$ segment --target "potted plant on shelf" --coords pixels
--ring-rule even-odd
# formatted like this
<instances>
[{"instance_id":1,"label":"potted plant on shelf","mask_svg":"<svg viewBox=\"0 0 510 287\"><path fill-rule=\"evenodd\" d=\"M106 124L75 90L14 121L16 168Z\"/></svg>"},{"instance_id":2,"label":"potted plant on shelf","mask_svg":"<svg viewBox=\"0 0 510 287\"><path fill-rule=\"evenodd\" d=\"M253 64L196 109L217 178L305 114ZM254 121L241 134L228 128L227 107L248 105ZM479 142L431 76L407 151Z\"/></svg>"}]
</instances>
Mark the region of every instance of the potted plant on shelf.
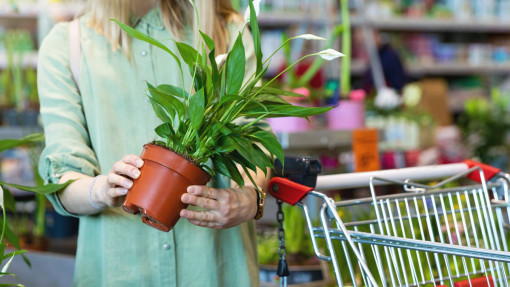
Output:
<instances>
[{"instance_id":1,"label":"potted plant on shelf","mask_svg":"<svg viewBox=\"0 0 510 287\"><path fill-rule=\"evenodd\" d=\"M266 72L271 56L263 62L258 24L254 4L250 1L250 6L245 15L246 23L250 21L256 59L256 71L244 84L246 59L241 30L232 48L224 57L225 63L221 66L215 55L215 44L212 39L200 31L201 36L200 51L184 43L175 42L182 60L172 51L160 42L124 24L114 20L120 27L132 37L146 42L160 48L172 56L183 75L183 62L188 66L192 81L192 87L187 91L180 87L169 85L154 86L148 83L148 95L156 115L163 123L154 129L156 133L161 139L145 145L141 156L145 163L141 170L141 176L135 180L123 205L124 210L133 214L140 214L144 223L164 231L168 231L178 222L180 210L187 207L179 200L187 187L194 184L203 185L217 172L231 178L239 187L244 185L243 177L237 166L241 168L255 185L249 171L260 169L266 173L268 168L273 168L273 156L283 160L283 149L275 136L270 132L260 128L255 124L265 118L290 116L307 117L328 111L331 107L304 107L294 106L281 99L278 95L301 96L291 92L268 87L284 71L261 87L255 86ZM330 49L305 56L285 69L290 69L301 60L314 55L318 55L329 60L342 56L339 52ZM324 39L308 34L289 39L301 38L316 40ZM243 125L235 122L242 118L254 119L248 124ZM207 164L209 160L214 164L214 170ZM164 169L164 173L159 173L156 169ZM196 12L195 2L190 1Z\"/></svg>"}]
</instances>

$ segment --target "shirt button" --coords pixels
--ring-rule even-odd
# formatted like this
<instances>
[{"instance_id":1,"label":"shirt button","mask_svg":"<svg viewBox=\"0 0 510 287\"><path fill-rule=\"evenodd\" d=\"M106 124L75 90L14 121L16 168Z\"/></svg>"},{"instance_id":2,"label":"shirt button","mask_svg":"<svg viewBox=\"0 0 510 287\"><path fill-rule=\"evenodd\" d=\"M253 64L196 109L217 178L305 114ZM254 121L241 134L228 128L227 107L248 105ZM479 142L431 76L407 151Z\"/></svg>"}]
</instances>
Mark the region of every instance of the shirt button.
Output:
<instances>
[{"instance_id":1,"label":"shirt button","mask_svg":"<svg viewBox=\"0 0 510 287\"><path fill-rule=\"evenodd\" d=\"M145 50L141 52L141 56L145 57L147 54L147 52Z\"/></svg>"},{"instance_id":2,"label":"shirt button","mask_svg":"<svg viewBox=\"0 0 510 287\"><path fill-rule=\"evenodd\" d=\"M163 247L163 249L168 250L170 249L170 245L168 244L164 244Z\"/></svg>"}]
</instances>

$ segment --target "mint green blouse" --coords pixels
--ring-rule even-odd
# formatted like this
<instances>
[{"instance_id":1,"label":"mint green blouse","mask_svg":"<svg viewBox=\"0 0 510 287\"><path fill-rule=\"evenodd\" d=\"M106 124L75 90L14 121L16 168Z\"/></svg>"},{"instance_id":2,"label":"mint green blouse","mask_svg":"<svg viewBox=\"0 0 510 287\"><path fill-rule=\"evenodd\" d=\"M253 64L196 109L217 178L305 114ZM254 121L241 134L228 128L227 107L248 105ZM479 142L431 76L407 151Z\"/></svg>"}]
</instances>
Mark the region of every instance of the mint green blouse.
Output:
<instances>
[{"instance_id":1,"label":"mint green blouse","mask_svg":"<svg viewBox=\"0 0 510 287\"><path fill-rule=\"evenodd\" d=\"M166 83L177 85L181 84L181 75L174 60L164 52L144 42L136 40L132 41L132 56L130 61L121 51L112 51L109 41L86 26L85 15L81 20L80 90L76 86L70 70L69 55L68 23L58 23L41 43L38 66L38 84L42 116L46 138L46 146L40 158L39 171L46 182L56 182L64 172L77 171L88 175L107 174L114 163L127 154L140 154L144 144L153 140L156 136L153 130L159 123L146 96L146 80L154 85ZM224 230L216 230L194 226L186 220L180 220L173 230L167 233L159 231L142 223L140 217L128 214L120 208L109 208L94 216L79 216L79 231L74 280L74 286L201 286L259 286L255 225L252 221ZM164 42L170 49L177 51L171 35L164 27L159 11L155 9L139 20L134 28ZM253 45L248 33L244 37L248 60L247 73L254 71ZM48 197L58 212L64 215L75 216L64 209L57 196L53 194ZM219 176L214 183L217 187L229 187L229 180ZM232 38L237 35L241 25L229 24ZM190 87L190 76L185 77L185 85Z\"/></svg>"}]
</instances>

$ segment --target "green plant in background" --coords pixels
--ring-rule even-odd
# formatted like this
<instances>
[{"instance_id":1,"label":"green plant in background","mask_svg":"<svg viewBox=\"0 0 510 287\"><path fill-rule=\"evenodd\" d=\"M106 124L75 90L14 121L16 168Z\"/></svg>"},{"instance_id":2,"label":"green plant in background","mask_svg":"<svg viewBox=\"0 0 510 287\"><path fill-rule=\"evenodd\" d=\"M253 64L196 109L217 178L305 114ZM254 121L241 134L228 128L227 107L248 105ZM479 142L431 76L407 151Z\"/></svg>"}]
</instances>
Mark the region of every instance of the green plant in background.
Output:
<instances>
[{"instance_id":1,"label":"green plant in background","mask_svg":"<svg viewBox=\"0 0 510 287\"><path fill-rule=\"evenodd\" d=\"M34 45L29 31L23 30L10 30L5 33L3 40L7 56L7 64L6 68L2 73L0 79L3 89L3 95L2 104L7 105L13 105L18 110L23 110L31 102L37 102L36 73L32 67L23 67L23 60L27 53L34 51Z\"/></svg>"},{"instance_id":2,"label":"green plant in background","mask_svg":"<svg viewBox=\"0 0 510 287\"><path fill-rule=\"evenodd\" d=\"M27 251L21 249L19 239L6 217L6 210L16 213L15 200L8 188L14 188L26 191L33 192L38 195L39 201L44 195L56 192L63 189L72 182L71 181L61 184L53 184L30 186L9 183L0 180L1 197L0 206L2 209L2 231L0 235L0 263L3 267L0 273L0 277L5 275L14 276L16 275L6 272L9 266L15 256L25 253ZM0 140L0 152L10 149L22 146L32 146L44 142L44 135L40 133L36 133L27 136L21 139L8 139ZM17 250L10 253L6 253L6 248L9 244ZM29 264L28 262L25 257L25 261Z\"/></svg>"},{"instance_id":3,"label":"green plant in background","mask_svg":"<svg viewBox=\"0 0 510 287\"><path fill-rule=\"evenodd\" d=\"M330 49L304 56L290 65L282 72L261 87L255 86L265 74L273 54L263 62L256 9L253 3L249 1L250 8L245 15L246 25L250 21L256 59L256 73L247 76L248 80L244 84L246 62L244 45L242 39L242 30L238 35L231 51L226 56L225 64L221 65L221 61L215 58L215 42L201 31L202 38L198 46L198 50L182 42L175 43L182 60L173 52L159 41L115 20L118 25L132 37L146 42L163 50L173 57L183 75L183 61L188 67L193 82L188 91L184 89L184 79L181 87L170 85L160 85L156 87L148 83L149 98L158 117L163 123L154 130L163 140L155 143L166 147L190 159L212 176L216 172L206 165L210 159L219 173L227 176L240 185L244 185L244 181L235 164L240 165L250 177L249 170L256 171L258 167L263 171L273 168L273 157L277 157L283 162L283 150L275 135L256 126L260 120L273 117L307 117L328 111L332 107L320 107L314 108L295 106L281 99L278 95L301 96L292 92L269 87L279 76L306 58L317 55L329 60L342 56L340 52ZM288 39L277 51L281 49L288 41L299 38L311 40L325 40L314 35L306 34ZM243 118L253 118L249 124L243 125L236 123ZM268 151L269 156L261 149L260 145ZM194 2L190 0L191 5L195 6Z\"/></svg>"},{"instance_id":4,"label":"green plant in background","mask_svg":"<svg viewBox=\"0 0 510 287\"><path fill-rule=\"evenodd\" d=\"M459 125L462 129L464 138L473 156L477 157L482 162L507 169L509 152L507 142L507 136L510 129L510 115L508 112L509 99L510 95L501 93L499 89L492 89L490 100L483 98L478 98L470 99L465 102L465 112L459 119Z\"/></svg>"}]
</instances>

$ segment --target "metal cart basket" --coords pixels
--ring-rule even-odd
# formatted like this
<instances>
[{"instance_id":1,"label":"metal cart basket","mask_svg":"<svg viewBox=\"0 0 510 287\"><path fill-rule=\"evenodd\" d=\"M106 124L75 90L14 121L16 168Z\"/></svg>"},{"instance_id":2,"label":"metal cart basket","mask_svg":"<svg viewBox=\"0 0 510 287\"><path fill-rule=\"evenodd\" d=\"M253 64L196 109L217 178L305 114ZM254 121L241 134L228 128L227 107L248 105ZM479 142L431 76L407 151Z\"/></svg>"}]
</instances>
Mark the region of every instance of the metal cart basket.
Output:
<instances>
[{"instance_id":1,"label":"metal cart basket","mask_svg":"<svg viewBox=\"0 0 510 287\"><path fill-rule=\"evenodd\" d=\"M301 207L305 215L315 253L320 259L332 262L337 286L508 286L510 281L510 257L506 233L510 216L508 188L510 177L497 169L471 161L466 161L462 163L358 173L318 176L316 188L301 185L284 178L274 177L269 184L269 191L274 197L287 203ZM368 187L372 196L364 198L337 202L320 191L345 189L356 187ZM376 185L391 184L401 188L401 193L381 196L377 195ZM317 216L310 215L311 208L302 199L306 196L314 196L322 202ZM436 184L430 185L430 180L439 180ZM466 177L475 181L457 180ZM320 222L312 222L314 217L318 218Z\"/></svg>"}]
</instances>

